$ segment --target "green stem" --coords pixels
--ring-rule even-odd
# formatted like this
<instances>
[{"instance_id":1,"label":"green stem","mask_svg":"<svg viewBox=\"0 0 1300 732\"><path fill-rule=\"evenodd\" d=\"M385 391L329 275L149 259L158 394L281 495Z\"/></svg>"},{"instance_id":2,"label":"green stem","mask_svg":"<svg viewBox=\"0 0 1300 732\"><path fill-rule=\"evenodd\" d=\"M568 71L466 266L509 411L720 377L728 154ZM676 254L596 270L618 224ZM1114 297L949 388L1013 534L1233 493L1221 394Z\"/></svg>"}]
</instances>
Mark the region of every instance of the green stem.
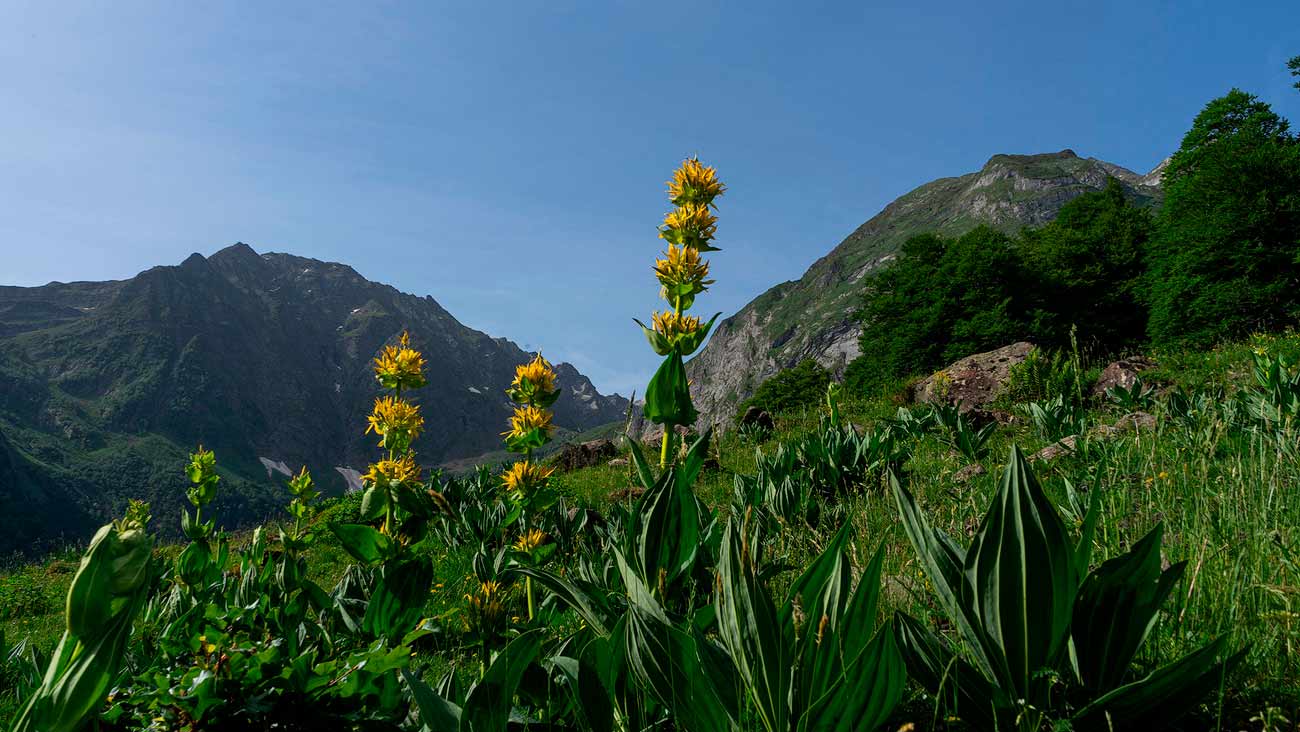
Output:
<instances>
[{"instance_id":1,"label":"green stem","mask_svg":"<svg viewBox=\"0 0 1300 732\"><path fill-rule=\"evenodd\" d=\"M531 581L531 577L526 577L525 584L527 599L528 619L532 621L535 615L535 609L533 587Z\"/></svg>"},{"instance_id":2,"label":"green stem","mask_svg":"<svg viewBox=\"0 0 1300 732\"><path fill-rule=\"evenodd\" d=\"M671 429L672 425L665 423L663 437L661 441L661 455L660 466L661 470L666 470L668 464L669 444L671 437Z\"/></svg>"}]
</instances>

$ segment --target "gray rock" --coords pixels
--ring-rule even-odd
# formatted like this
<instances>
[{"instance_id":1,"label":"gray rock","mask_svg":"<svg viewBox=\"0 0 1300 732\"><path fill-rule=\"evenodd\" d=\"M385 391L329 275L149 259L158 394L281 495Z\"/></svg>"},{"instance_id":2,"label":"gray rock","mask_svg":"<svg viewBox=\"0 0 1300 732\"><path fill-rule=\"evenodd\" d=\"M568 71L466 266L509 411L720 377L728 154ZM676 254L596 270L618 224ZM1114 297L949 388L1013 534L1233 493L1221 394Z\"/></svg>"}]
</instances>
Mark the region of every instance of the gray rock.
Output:
<instances>
[{"instance_id":1,"label":"gray rock","mask_svg":"<svg viewBox=\"0 0 1300 732\"><path fill-rule=\"evenodd\" d=\"M1113 432L1150 431L1156 430L1157 422L1155 416L1146 412L1139 411L1128 414L1116 421L1112 428Z\"/></svg>"},{"instance_id":2,"label":"gray rock","mask_svg":"<svg viewBox=\"0 0 1300 732\"><path fill-rule=\"evenodd\" d=\"M914 401L926 403L945 403L960 405L962 413L981 412L995 399L1009 380L1011 368L1025 360L1033 345L1027 342L1020 342L992 351L976 354L957 361L917 383L913 388Z\"/></svg>"},{"instance_id":3,"label":"gray rock","mask_svg":"<svg viewBox=\"0 0 1300 732\"><path fill-rule=\"evenodd\" d=\"M961 484L965 484L977 476L983 475L987 472L983 466L977 463L973 463L966 466L953 475L954 482Z\"/></svg>"},{"instance_id":4,"label":"gray rock","mask_svg":"<svg viewBox=\"0 0 1300 732\"><path fill-rule=\"evenodd\" d=\"M1156 364L1151 360L1143 356L1136 356L1131 358L1123 359L1108 364L1102 372L1092 389L1092 393L1096 396L1104 396L1107 390L1118 386L1130 390L1136 382L1141 372L1153 368Z\"/></svg>"},{"instance_id":5,"label":"gray rock","mask_svg":"<svg viewBox=\"0 0 1300 732\"><path fill-rule=\"evenodd\" d=\"M1049 462L1055 460L1060 457L1073 453L1077 446L1078 435L1070 435L1042 449L1030 457L1031 462Z\"/></svg>"},{"instance_id":6,"label":"gray rock","mask_svg":"<svg viewBox=\"0 0 1300 732\"><path fill-rule=\"evenodd\" d=\"M581 443L571 443L564 445L558 453L549 460L550 464L562 471L570 471L606 463L617 455L617 448L610 439L598 439Z\"/></svg>"}]
</instances>

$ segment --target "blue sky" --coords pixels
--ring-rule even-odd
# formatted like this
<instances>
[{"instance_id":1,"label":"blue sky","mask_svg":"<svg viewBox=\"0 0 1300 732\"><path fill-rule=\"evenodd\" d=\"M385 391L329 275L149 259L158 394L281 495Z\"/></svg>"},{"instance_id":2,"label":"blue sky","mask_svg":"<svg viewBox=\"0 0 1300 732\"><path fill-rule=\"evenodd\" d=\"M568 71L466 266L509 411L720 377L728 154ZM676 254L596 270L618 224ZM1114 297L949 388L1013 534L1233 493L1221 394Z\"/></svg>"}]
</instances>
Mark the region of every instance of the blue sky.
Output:
<instances>
[{"instance_id":1,"label":"blue sky","mask_svg":"<svg viewBox=\"0 0 1300 732\"><path fill-rule=\"evenodd\" d=\"M369 278L438 300L464 323L578 365L604 391L640 389L658 362L630 318L646 319L658 303L650 264L660 247L654 230L666 209L662 183L682 156L698 153L731 188L720 202L719 246L712 258L716 284L695 307L729 315L773 284L793 278L891 200L929 179L976 170L991 154L1073 150L1145 172L1171 152L1203 103L1237 85L1300 123L1300 95L1290 88L1284 60L1300 52L1300 2L945 3L913 4L708 2L135 3L9 2L0 5L0 285L117 278L242 240L257 248L349 263Z\"/></svg>"}]
</instances>

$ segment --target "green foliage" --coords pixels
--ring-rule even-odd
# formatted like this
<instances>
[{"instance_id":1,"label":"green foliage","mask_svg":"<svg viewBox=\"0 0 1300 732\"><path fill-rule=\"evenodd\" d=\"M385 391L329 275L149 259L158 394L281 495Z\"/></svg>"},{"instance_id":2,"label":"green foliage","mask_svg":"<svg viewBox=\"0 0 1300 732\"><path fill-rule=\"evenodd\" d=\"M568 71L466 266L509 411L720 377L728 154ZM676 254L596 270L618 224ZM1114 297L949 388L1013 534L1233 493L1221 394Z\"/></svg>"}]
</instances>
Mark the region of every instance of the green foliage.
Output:
<instances>
[{"instance_id":1,"label":"green foliage","mask_svg":"<svg viewBox=\"0 0 1300 732\"><path fill-rule=\"evenodd\" d=\"M1069 720L1073 729L1154 729L1169 725L1221 681L1245 654L1227 655L1224 637L1170 664L1142 675L1131 666L1186 564L1161 569L1159 526L1128 551L1088 573L1099 506L1097 489L1076 544L1018 449L1013 449L999 489L968 550L943 532L930 527L911 494L894 479L893 486L905 529L934 589L935 599L960 636L965 651L955 652L921 623L903 614L899 622L899 641L913 676L957 713L982 727L1035 731L1055 720Z\"/></svg>"},{"instance_id":2,"label":"green foliage","mask_svg":"<svg viewBox=\"0 0 1300 732\"><path fill-rule=\"evenodd\" d=\"M130 638L133 620L148 596L150 588L152 539L146 532L149 508L142 504L132 504L123 520L102 527L91 541L69 589L65 614L66 628L42 681L29 698L13 725L13 732L74 732L98 717L110 685L119 673Z\"/></svg>"},{"instance_id":3,"label":"green foliage","mask_svg":"<svg viewBox=\"0 0 1300 732\"><path fill-rule=\"evenodd\" d=\"M1062 346L1069 342L1072 328L1077 328L1079 341L1110 352L1144 339L1147 317L1141 284L1144 271L1143 254L1154 227L1148 210L1131 204L1118 180L1110 177L1104 190L1082 194L1063 205L1055 220L1039 229L1023 231L1018 244L1034 301L1030 317L1032 339L1039 343Z\"/></svg>"},{"instance_id":4,"label":"green foliage","mask_svg":"<svg viewBox=\"0 0 1300 732\"><path fill-rule=\"evenodd\" d=\"M862 355L855 362L855 383L872 383L929 371L958 357L1003 345L1029 335L1028 307L1031 303L1024 297L1026 272L1011 237L988 227L979 227L954 240L927 233L908 240L902 247L897 260L869 280L859 316L864 326Z\"/></svg>"},{"instance_id":5,"label":"green foliage","mask_svg":"<svg viewBox=\"0 0 1300 732\"><path fill-rule=\"evenodd\" d=\"M52 608L53 604L45 589L43 581L31 572L19 572L8 576L0 577L0 621L44 614Z\"/></svg>"},{"instance_id":6,"label":"green foliage","mask_svg":"<svg viewBox=\"0 0 1300 732\"><path fill-rule=\"evenodd\" d=\"M1255 97L1236 89L1210 102L1196 118L1166 170L1162 181L1167 197L1148 256L1151 317L1147 332L1158 345L1181 343L1203 347L1219 341L1293 323L1300 314L1300 260L1296 257L1300 236L1300 145L1286 121Z\"/></svg>"},{"instance_id":7,"label":"green foliage","mask_svg":"<svg viewBox=\"0 0 1300 732\"><path fill-rule=\"evenodd\" d=\"M1084 383L1089 377L1079 368L1077 358L1063 350L1046 350L1036 347L1028 352L1025 360L1010 367L1007 382L998 396L998 405L1005 407L1027 402L1063 397L1073 403L1079 403L1087 387Z\"/></svg>"},{"instance_id":8,"label":"green foliage","mask_svg":"<svg viewBox=\"0 0 1300 732\"><path fill-rule=\"evenodd\" d=\"M1026 230L1015 238L984 226L952 240L928 233L905 242L896 261L869 280L859 315L863 325L862 354L850 367L845 380L860 393L891 379L929 372L958 358L1024 339L1056 348L1070 343L1076 331L1090 345L1106 352L1140 340L1147 323L1139 286L1143 273L1142 254L1152 228L1150 215L1128 199L1119 183L1112 178L1104 190L1082 194L1064 205L1055 221L1037 230Z\"/></svg>"},{"instance_id":9,"label":"green foliage","mask_svg":"<svg viewBox=\"0 0 1300 732\"><path fill-rule=\"evenodd\" d=\"M751 397L741 404L737 412L737 418L751 407L757 407L773 414L786 414L808 409L824 402L831 379L830 373L813 359L806 359L792 368L784 369L762 383Z\"/></svg>"}]
</instances>

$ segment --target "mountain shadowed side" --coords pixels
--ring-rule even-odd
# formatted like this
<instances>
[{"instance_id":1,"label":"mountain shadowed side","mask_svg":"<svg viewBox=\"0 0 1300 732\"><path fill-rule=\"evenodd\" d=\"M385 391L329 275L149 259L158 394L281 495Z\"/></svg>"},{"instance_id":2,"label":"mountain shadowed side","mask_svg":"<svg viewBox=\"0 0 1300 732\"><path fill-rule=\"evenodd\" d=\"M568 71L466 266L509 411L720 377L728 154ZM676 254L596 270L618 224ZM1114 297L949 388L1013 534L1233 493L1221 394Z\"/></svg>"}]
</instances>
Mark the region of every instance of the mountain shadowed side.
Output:
<instances>
[{"instance_id":1,"label":"mountain shadowed side","mask_svg":"<svg viewBox=\"0 0 1300 732\"><path fill-rule=\"evenodd\" d=\"M503 391L529 355L511 342L465 327L430 297L417 297L365 279L346 265L276 253L260 254L238 243L206 258L195 253L178 266L155 267L125 281L0 289L0 550L22 549L63 536L82 536L124 505L127 496L148 498L164 516L182 502L184 454L198 443L216 451L226 471L221 510L230 524L266 517L283 503L282 476L267 468L259 458L293 467L308 465L321 485L342 491L345 483L335 466L362 469L377 453L364 421L379 390L370 367L376 352L405 328L426 358L429 385L409 396L421 406L427 429L414 447L425 466L496 450L511 407ZM623 418L627 400L599 394L589 380L568 364L556 364L563 394L554 407L556 425L578 431Z\"/></svg>"}]
</instances>

